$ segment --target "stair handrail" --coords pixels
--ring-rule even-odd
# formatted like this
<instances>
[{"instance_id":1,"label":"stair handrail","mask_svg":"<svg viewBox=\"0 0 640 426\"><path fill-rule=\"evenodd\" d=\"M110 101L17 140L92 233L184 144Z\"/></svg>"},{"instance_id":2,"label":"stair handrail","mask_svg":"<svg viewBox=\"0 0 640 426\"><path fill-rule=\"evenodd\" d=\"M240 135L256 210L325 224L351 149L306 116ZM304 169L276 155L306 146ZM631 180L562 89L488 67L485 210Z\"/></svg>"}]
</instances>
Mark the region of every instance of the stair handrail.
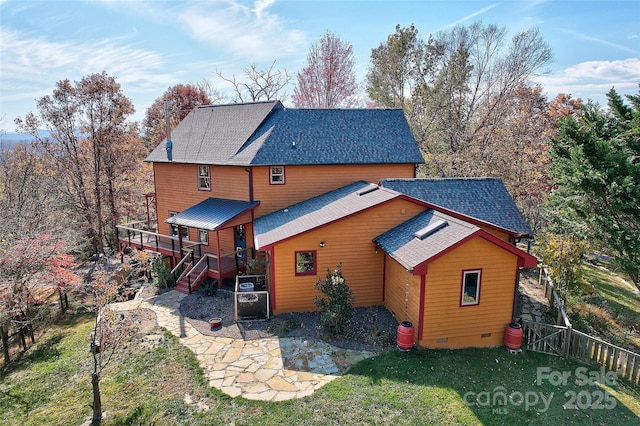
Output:
<instances>
[{"instance_id":1,"label":"stair handrail","mask_svg":"<svg viewBox=\"0 0 640 426\"><path fill-rule=\"evenodd\" d=\"M191 271L197 270L203 263L207 263L207 256L202 256L199 260L191 269ZM202 276L206 273L208 272L208 267L205 267L198 275L193 282L197 283Z\"/></svg>"},{"instance_id":2,"label":"stair handrail","mask_svg":"<svg viewBox=\"0 0 640 426\"><path fill-rule=\"evenodd\" d=\"M191 257L191 252L192 254L193 250L186 250L185 252L185 256L181 259L171 271L171 274L175 276L175 274L180 267L185 264L187 260ZM191 268L187 267L177 279L176 277L176 282L180 281Z\"/></svg>"}]
</instances>

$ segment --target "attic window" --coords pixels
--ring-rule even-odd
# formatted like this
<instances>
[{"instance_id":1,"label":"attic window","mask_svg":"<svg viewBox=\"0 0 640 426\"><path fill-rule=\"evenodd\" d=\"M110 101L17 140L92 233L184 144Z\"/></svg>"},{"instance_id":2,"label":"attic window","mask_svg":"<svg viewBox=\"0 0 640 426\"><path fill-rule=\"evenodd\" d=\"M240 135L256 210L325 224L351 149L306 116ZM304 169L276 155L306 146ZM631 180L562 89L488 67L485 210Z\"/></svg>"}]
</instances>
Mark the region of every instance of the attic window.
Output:
<instances>
[{"instance_id":1,"label":"attic window","mask_svg":"<svg viewBox=\"0 0 640 426\"><path fill-rule=\"evenodd\" d=\"M448 225L448 222L444 220L438 220L421 229L414 233L414 237L419 238L417 239L423 240L427 237L431 235Z\"/></svg>"},{"instance_id":2,"label":"attic window","mask_svg":"<svg viewBox=\"0 0 640 426\"><path fill-rule=\"evenodd\" d=\"M357 192L357 195L362 196L373 192L378 190L380 188L376 185L374 186L369 186Z\"/></svg>"}]
</instances>

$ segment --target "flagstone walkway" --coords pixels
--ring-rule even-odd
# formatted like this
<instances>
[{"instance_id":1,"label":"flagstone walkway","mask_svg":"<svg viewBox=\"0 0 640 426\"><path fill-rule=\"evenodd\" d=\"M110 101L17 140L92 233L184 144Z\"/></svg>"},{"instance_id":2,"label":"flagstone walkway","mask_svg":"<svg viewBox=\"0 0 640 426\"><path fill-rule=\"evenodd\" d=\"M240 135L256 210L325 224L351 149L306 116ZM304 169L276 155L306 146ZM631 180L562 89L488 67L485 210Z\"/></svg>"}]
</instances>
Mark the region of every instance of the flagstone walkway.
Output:
<instances>
[{"instance_id":1,"label":"flagstone walkway","mask_svg":"<svg viewBox=\"0 0 640 426\"><path fill-rule=\"evenodd\" d=\"M338 377L354 364L375 354L368 351L357 351L341 349L320 341L309 341L299 338L280 338L276 337L245 341L228 338L207 336L200 333L181 316L179 310L180 302L186 295L175 291L171 291L160 295L151 297L145 300L139 297L131 301L112 305L113 309L122 310L134 309L138 306L149 309L155 312L158 325L165 328L180 339L181 343L194 352L209 381L210 385L233 397L239 396L254 400L279 401L300 398L311 394L316 390Z\"/></svg>"}]
</instances>

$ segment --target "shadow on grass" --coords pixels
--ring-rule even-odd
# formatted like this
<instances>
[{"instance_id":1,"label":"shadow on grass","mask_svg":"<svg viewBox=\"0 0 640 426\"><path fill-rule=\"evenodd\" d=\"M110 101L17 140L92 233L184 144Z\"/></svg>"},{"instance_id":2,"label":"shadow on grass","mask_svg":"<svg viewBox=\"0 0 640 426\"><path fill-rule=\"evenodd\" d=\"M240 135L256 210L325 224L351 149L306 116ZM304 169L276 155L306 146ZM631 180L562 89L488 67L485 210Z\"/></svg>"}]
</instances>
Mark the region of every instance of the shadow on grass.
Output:
<instances>
[{"instance_id":1,"label":"shadow on grass","mask_svg":"<svg viewBox=\"0 0 640 426\"><path fill-rule=\"evenodd\" d=\"M472 411L475 421L486 424L595 424L624 425L637 424L640 413L640 388L627 382L608 375L593 366L587 366L568 360L543 354L529 352L513 355L504 348L441 350L416 349L409 352L390 351L376 357L364 360L349 371L347 375L363 377L367 385L359 387L362 392L366 387L387 389L386 393L406 400L407 408L417 410L424 406L426 401L446 401L449 410ZM602 387L595 379L608 385ZM458 395L451 397L451 390ZM397 403L389 400L390 406Z\"/></svg>"},{"instance_id":2,"label":"shadow on grass","mask_svg":"<svg viewBox=\"0 0 640 426\"><path fill-rule=\"evenodd\" d=\"M0 380L4 380L10 374L25 369L36 363L45 362L56 359L61 353L57 346L64 339L65 335L64 330L72 330L79 324L87 321L92 318L92 314L69 314L59 319L54 326L49 327L41 337L25 352L16 353L7 365L3 365L0 369ZM56 327L56 331L52 332L53 327Z\"/></svg>"}]
</instances>

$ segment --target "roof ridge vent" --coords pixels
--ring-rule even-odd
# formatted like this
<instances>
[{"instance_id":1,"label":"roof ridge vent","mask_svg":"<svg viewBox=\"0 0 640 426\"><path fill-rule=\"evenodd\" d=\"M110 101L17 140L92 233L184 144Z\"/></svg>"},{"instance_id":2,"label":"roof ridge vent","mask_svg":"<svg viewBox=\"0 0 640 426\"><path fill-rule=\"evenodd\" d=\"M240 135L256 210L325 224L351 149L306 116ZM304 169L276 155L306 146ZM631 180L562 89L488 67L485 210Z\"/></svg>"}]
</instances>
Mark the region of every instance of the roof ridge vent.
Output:
<instances>
[{"instance_id":1,"label":"roof ridge vent","mask_svg":"<svg viewBox=\"0 0 640 426\"><path fill-rule=\"evenodd\" d=\"M378 190L380 186L376 185L371 185L373 186L368 186L357 192L357 195L362 196L373 192Z\"/></svg>"},{"instance_id":2,"label":"roof ridge vent","mask_svg":"<svg viewBox=\"0 0 640 426\"><path fill-rule=\"evenodd\" d=\"M431 235L448 225L448 222L444 220L438 220L421 229L414 233L414 237L419 238L417 239L423 240L427 237Z\"/></svg>"}]
</instances>

